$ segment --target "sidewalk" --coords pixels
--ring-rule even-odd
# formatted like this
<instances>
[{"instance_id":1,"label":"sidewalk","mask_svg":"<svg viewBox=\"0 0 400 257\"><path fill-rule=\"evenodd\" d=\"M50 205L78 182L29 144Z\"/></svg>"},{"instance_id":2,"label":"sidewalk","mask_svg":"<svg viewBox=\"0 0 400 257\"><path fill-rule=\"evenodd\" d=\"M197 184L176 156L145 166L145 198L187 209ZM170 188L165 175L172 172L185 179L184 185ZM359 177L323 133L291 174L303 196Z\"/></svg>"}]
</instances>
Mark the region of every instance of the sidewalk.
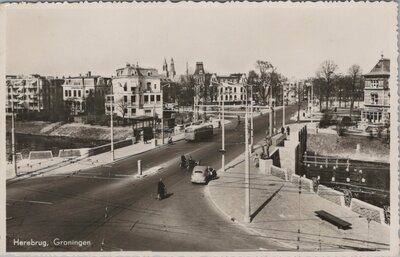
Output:
<instances>
[{"instance_id":1,"label":"sidewalk","mask_svg":"<svg viewBox=\"0 0 400 257\"><path fill-rule=\"evenodd\" d=\"M234 221L251 232L266 239L277 242L277 248L267 250L276 250L297 251L298 246L300 251L338 251L368 249L389 250L390 227L371 221L369 225L365 218L361 218L358 214L345 207L340 207L312 193L302 190L300 195L298 186L274 176L262 174L251 162L250 167L250 200L252 223L244 223L244 213L245 205L244 156L242 155L226 165L227 169L224 173L218 172L219 179L211 181L207 188L209 196L215 207L229 219ZM342 230L316 216L314 212L319 210L324 210L351 223L353 228L346 230ZM290 130L294 132L298 124L294 124Z\"/></svg>"},{"instance_id":2,"label":"sidewalk","mask_svg":"<svg viewBox=\"0 0 400 257\"><path fill-rule=\"evenodd\" d=\"M84 170L111 163L110 153L108 150L107 152L95 155L89 157L85 156L73 158L62 158L56 157L51 160L38 160L30 161L25 159L17 163L19 167L18 172L19 176L16 177L12 170L12 165L7 163L6 175L6 179L19 179L28 176L33 176L49 172L53 174L59 174ZM158 145L155 147L152 139L146 145L142 142L114 150L115 162L131 156L152 150L162 146L160 140L158 140ZM182 133L172 137L174 142L184 139L184 133ZM166 145L168 140L166 137L163 144Z\"/></svg>"}]
</instances>

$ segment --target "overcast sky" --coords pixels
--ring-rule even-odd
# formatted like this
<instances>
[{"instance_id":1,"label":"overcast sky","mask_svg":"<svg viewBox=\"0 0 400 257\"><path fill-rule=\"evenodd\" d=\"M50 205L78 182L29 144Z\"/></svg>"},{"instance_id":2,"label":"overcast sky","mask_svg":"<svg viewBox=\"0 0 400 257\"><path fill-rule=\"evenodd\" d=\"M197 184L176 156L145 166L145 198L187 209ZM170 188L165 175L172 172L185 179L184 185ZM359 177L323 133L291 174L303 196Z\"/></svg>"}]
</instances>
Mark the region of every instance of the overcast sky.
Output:
<instances>
[{"instance_id":1,"label":"overcast sky","mask_svg":"<svg viewBox=\"0 0 400 257\"><path fill-rule=\"evenodd\" d=\"M396 47L396 23L397 7L395 3L347 3L269 4L265 3L247 4L156 4L103 5L89 4L84 8L80 5L13 5L7 10L6 53L6 74L13 74L71 75L84 74L90 70L94 74L110 76L115 74L115 69L122 67L127 63L138 63L142 66L158 68L161 73L164 59L174 57L177 74L185 73L187 61L192 71L196 61L203 61L207 71L222 74L246 72L254 68L255 61L259 59L270 61L277 69L287 77L304 78L314 75L321 62L330 59L338 64L340 72L345 73L351 64L359 64L365 73L373 68L382 53L392 60L392 70L397 56Z\"/></svg>"}]
</instances>

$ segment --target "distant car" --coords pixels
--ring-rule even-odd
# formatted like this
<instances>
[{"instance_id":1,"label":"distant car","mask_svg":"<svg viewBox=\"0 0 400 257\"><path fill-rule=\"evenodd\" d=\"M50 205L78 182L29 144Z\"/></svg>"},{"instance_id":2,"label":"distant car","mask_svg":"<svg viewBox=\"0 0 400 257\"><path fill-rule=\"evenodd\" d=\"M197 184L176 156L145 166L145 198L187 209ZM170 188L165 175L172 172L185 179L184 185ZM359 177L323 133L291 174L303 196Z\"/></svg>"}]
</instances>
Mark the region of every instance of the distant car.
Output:
<instances>
[{"instance_id":1,"label":"distant car","mask_svg":"<svg viewBox=\"0 0 400 257\"><path fill-rule=\"evenodd\" d=\"M171 133L175 130L173 128L165 127L164 127L163 131L164 129L164 133Z\"/></svg>"},{"instance_id":2,"label":"distant car","mask_svg":"<svg viewBox=\"0 0 400 257\"><path fill-rule=\"evenodd\" d=\"M205 184L210 180L210 176L211 176L210 172L210 168L207 166L195 166L193 169L191 177L191 181L192 183Z\"/></svg>"}]
</instances>

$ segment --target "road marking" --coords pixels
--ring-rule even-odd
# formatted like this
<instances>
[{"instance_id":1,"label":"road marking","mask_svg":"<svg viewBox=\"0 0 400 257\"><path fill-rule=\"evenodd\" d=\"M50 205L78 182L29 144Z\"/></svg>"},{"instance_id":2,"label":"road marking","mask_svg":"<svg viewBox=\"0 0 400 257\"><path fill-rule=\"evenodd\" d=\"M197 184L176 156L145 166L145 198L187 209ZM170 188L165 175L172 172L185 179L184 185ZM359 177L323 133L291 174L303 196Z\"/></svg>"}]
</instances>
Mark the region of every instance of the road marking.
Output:
<instances>
[{"instance_id":1,"label":"road marking","mask_svg":"<svg viewBox=\"0 0 400 257\"><path fill-rule=\"evenodd\" d=\"M136 221L135 222L132 226L131 225L130 232L134 227L139 221L140 220L138 220Z\"/></svg>"},{"instance_id":2,"label":"road marking","mask_svg":"<svg viewBox=\"0 0 400 257\"><path fill-rule=\"evenodd\" d=\"M53 204L52 202L36 201L24 200L8 199L7 201L22 202L34 203L43 204L51 205Z\"/></svg>"}]
</instances>

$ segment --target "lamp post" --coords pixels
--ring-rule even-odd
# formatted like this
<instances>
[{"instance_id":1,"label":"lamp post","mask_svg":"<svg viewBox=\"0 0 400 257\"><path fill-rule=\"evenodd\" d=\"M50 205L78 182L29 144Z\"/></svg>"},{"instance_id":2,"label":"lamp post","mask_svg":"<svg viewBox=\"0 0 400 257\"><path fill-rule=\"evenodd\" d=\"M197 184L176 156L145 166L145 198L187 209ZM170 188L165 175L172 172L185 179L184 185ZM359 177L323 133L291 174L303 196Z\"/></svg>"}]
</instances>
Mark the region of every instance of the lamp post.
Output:
<instances>
[{"instance_id":1,"label":"lamp post","mask_svg":"<svg viewBox=\"0 0 400 257\"><path fill-rule=\"evenodd\" d=\"M249 145L248 124L248 91L246 88L246 95L245 116L245 208L244 221L248 223L251 221L250 212L250 180L249 159Z\"/></svg>"},{"instance_id":2,"label":"lamp post","mask_svg":"<svg viewBox=\"0 0 400 257\"><path fill-rule=\"evenodd\" d=\"M283 103L282 101L283 111L283 115L282 126L285 127L285 98L284 85L282 85L282 99Z\"/></svg>"},{"instance_id":3,"label":"lamp post","mask_svg":"<svg viewBox=\"0 0 400 257\"><path fill-rule=\"evenodd\" d=\"M114 162L114 139L113 126L113 122L114 106L114 96L112 93L111 98L111 112L110 125L111 141L111 162Z\"/></svg>"},{"instance_id":4,"label":"lamp post","mask_svg":"<svg viewBox=\"0 0 400 257\"><path fill-rule=\"evenodd\" d=\"M218 90L218 91L220 95L221 104L222 108L221 107L222 119L221 125L222 133L222 144L220 152L221 152L221 163L222 171L225 172L225 151L226 153L225 146L225 130L224 113L225 115L224 108L224 103L225 101L223 96L221 100L221 96L225 95L222 93L223 87L222 88L222 83L218 82L218 86L219 84L221 86L221 90Z\"/></svg>"},{"instance_id":5,"label":"lamp post","mask_svg":"<svg viewBox=\"0 0 400 257\"><path fill-rule=\"evenodd\" d=\"M12 144L11 142L12 150L12 155L13 171L16 177L17 175L18 177L16 158L15 139L15 124L14 103L14 99L13 94L14 96L14 89L13 84L11 81L9 84L9 87L11 87L11 113L11 136Z\"/></svg>"},{"instance_id":6,"label":"lamp post","mask_svg":"<svg viewBox=\"0 0 400 257\"><path fill-rule=\"evenodd\" d=\"M164 120L163 116L164 112L163 99L163 88L165 87L169 87L170 85L170 83L169 83L167 84L166 84L162 86L161 87L161 130L162 140L162 144L164 144Z\"/></svg>"},{"instance_id":7,"label":"lamp post","mask_svg":"<svg viewBox=\"0 0 400 257\"><path fill-rule=\"evenodd\" d=\"M250 137L251 143L250 142L251 147L251 152L253 152L254 138L254 128L253 111L253 86L251 83L250 87L251 85L251 98L250 96L251 104L251 129L250 127L251 135L251 139Z\"/></svg>"},{"instance_id":8,"label":"lamp post","mask_svg":"<svg viewBox=\"0 0 400 257\"><path fill-rule=\"evenodd\" d=\"M313 88L313 84L311 84L311 98L310 96L311 102L311 123L313 123L313 111L314 101Z\"/></svg>"}]
</instances>

